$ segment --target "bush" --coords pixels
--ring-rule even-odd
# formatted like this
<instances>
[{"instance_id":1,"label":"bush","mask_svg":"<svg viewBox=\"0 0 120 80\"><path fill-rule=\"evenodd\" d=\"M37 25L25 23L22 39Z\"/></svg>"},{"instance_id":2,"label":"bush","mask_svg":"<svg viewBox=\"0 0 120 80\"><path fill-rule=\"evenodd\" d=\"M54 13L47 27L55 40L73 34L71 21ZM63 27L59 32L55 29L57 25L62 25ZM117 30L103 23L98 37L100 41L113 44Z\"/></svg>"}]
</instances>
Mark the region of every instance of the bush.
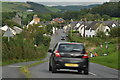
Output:
<instances>
[{"instance_id":1,"label":"bush","mask_svg":"<svg viewBox=\"0 0 120 80\"><path fill-rule=\"evenodd\" d=\"M12 63L24 61L28 61L41 59L45 57L48 50L50 43L49 45L50 41L50 37L44 36L43 35L44 31L43 29L45 28L40 28L40 29L37 27L29 26L32 27L28 29L24 29L22 33L12 38L11 37L9 42L7 41L7 37L3 37L2 44L3 44L2 49L2 53L3 51L2 56L4 65L6 62L7 64ZM36 47L34 47L34 43L36 44L40 44Z\"/></svg>"},{"instance_id":2,"label":"bush","mask_svg":"<svg viewBox=\"0 0 120 80\"><path fill-rule=\"evenodd\" d=\"M114 29L113 27L109 33L111 37L120 37L120 27L114 27Z\"/></svg>"}]
</instances>

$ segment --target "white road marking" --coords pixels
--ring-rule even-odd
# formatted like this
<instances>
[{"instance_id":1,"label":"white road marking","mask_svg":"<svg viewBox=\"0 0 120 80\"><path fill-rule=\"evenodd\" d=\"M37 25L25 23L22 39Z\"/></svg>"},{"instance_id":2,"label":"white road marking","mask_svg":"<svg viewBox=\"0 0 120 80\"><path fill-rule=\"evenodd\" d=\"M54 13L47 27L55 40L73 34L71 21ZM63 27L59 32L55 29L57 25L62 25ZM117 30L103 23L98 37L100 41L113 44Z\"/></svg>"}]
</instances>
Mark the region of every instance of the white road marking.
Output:
<instances>
[{"instance_id":1,"label":"white road marking","mask_svg":"<svg viewBox=\"0 0 120 80\"><path fill-rule=\"evenodd\" d=\"M91 72L88 73L91 74L95 76L97 75Z\"/></svg>"},{"instance_id":2,"label":"white road marking","mask_svg":"<svg viewBox=\"0 0 120 80\"><path fill-rule=\"evenodd\" d=\"M18 68L23 66L7 66L10 67L18 67Z\"/></svg>"}]
</instances>

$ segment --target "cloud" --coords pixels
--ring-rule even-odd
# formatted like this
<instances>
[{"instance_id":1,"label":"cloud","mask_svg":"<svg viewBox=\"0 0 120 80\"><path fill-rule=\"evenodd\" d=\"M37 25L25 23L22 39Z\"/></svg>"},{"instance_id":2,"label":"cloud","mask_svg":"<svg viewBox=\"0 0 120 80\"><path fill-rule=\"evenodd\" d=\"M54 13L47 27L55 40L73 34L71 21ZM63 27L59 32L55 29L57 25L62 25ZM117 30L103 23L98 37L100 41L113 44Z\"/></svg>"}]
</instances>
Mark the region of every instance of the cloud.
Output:
<instances>
[{"instance_id":1,"label":"cloud","mask_svg":"<svg viewBox=\"0 0 120 80\"><path fill-rule=\"evenodd\" d=\"M19 2L24 2L28 1L39 2L106 2L111 1L109 0L3 0L1 1L6 1ZM120 0L110 0L112 1L118 1Z\"/></svg>"},{"instance_id":2,"label":"cloud","mask_svg":"<svg viewBox=\"0 0 120 80\"><path fill-rule=\"evenodd\" d=\"M41 2L108 2L110 0L30 0L28 1Z\"/></svg>"}]
</instances>

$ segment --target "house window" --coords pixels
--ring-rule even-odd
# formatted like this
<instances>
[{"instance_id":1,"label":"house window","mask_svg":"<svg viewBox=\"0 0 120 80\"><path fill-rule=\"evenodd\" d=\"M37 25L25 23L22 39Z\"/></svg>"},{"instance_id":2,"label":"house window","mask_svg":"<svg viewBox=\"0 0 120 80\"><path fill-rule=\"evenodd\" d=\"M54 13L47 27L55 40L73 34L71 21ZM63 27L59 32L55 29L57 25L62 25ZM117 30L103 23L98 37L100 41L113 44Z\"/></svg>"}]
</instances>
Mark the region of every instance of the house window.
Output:
<instances>
[{"instance_id":1,"label":"house window","mask_svg":"<svg viewBox=\"0 0 120 80\"><path fill-rule=\"evenodd\" d=\"M91 35L88 36L91 37Z\"/></svg>"},{"instance_id":2,"label":"house window","mask_svg":"<svg viewBox=\"0 0 120 80\"><path fill-rule=\"evenodd\" d=\"M85 36L88 37L88 35Z\"/></svg>"},{"instance_id":3,"label":"house window","mask_svg":"<svg viewBox=\"0 0 120 80\"><path fill-rule=\"evenodd\" d=\"M106 28L106 32L109 32L108 28L107 30Z\"/></svg>"},{"instance_id":4,"label":"house window","mask_svg":"<svg viewBox=\"0 0 120 80\"><path fill-rule=\"evenodd\" d=\"M91 32L92 32L91 28L90 31Z\"/></svg>"},{"instance_id":5,"label":"house window","mask_svg":"<svg viewBox=\"0 0 120 80\"><path fill-rule=\"evenodd\" d=\"M94 34L93 37L95 37Z\"/></svg>"}]
</instances>

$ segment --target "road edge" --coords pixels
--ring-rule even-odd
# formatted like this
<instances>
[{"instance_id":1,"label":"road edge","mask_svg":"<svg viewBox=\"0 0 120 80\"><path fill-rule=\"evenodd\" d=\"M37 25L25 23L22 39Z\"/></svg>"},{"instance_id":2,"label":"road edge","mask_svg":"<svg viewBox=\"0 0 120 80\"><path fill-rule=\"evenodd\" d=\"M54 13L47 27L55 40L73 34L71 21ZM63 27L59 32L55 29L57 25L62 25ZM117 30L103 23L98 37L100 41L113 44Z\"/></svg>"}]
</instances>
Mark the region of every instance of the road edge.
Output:
<instances>
[{"instance_id":1,"label":"road edge","mask_svg":"<svg viewBox=\"0 0 120 80\"><path fill-rule=\"evenodd\" d=\"M48 62L48 60L44 60L46 61L41 61L37 62L27 65L20 67L20 71L25 77L26 78L31 78L31 77L30 73L29 68L37 65L45 62Z\"/></svg>"}]
</instances>

